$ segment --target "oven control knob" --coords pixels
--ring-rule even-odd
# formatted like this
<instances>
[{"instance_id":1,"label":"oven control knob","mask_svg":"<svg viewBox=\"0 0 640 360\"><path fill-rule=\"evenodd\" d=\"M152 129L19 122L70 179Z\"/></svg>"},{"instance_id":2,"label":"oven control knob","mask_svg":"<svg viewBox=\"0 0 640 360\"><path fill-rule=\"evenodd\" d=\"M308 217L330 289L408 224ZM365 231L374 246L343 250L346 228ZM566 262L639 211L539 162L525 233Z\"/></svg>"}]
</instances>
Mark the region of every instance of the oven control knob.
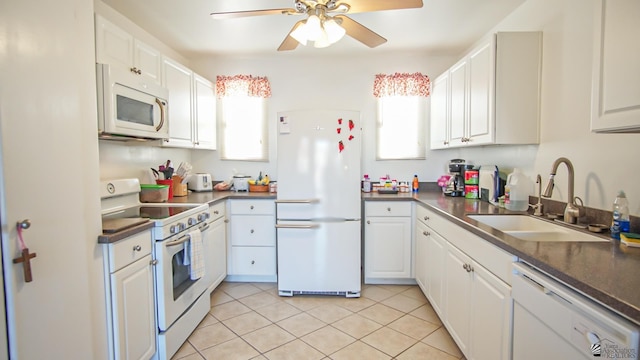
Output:
<instances>
[{"instance_id":1,"label":"oven control knob","mask_svg":"<svg viewBox=\"0 0 640 360\"><path fill-rule=\"evenodd\" d=\"M188 221L188 225L191 226L196 224L197 222L195 218L189 218Z\"/></svg>"},{"instance_id":2,"label":"oven control knob","mask_svg":"<svg viewBox=\"0 0 640 360\"><path fill-rule=\"evenodd\" d=\"M203 212L202 214L198 214L197 218L199 222L204 221L205 219L205 215Z\"/></svg>"},{"instance_id":3,"label":"oven control knob","mask_svg":"<svg viewBox=\"0 0 640 360\"><path fill-rule=\"evenodd\" d=\"M174 225L170 226L170 233L173 234L178 232L179 231L179 227L177 225Z\"/></svg>"}]
</instances>

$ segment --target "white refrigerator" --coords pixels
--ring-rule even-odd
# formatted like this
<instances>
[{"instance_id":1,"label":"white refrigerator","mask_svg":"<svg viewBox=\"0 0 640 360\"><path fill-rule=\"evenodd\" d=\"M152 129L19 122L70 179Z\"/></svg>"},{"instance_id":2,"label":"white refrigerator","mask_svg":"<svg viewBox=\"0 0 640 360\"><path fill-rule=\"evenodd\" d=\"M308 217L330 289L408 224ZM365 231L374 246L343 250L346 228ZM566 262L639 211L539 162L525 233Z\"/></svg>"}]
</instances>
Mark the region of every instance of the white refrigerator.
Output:
<instances>
[{"instance_id":1,"label":"white refrigerator","mask_svg":"<svg viewBox=\"0 0 640 360\"><path fill-rule=\"evenodd\" d=\"M361 217L360 181L361 139L360 114L356 111L322 110L278 112L277 175L277 246L278 290L280 296L291 296L298 294L344 295L348 297L359 297L361 288Z\"/></svg>"}]
</instances>

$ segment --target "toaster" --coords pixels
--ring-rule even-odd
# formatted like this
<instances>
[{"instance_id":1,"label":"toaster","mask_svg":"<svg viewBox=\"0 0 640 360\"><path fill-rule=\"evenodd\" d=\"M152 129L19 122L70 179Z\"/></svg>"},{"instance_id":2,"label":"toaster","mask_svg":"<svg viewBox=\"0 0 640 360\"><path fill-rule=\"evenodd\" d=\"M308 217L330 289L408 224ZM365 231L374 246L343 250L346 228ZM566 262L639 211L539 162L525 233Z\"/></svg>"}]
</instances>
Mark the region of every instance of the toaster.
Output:
<instances>
[{"instance_id":1,"label":"toaster","mask_svg":"<svg viewBox=\"0 0 640 360\"><path fill-rule=\"evenodd\" d=\"M187 185L188 189L194 191L199 192L212 191L213 189L212 178L210 174L202 173L198 173L190 175Z\"/></svg>"}]
</instances>

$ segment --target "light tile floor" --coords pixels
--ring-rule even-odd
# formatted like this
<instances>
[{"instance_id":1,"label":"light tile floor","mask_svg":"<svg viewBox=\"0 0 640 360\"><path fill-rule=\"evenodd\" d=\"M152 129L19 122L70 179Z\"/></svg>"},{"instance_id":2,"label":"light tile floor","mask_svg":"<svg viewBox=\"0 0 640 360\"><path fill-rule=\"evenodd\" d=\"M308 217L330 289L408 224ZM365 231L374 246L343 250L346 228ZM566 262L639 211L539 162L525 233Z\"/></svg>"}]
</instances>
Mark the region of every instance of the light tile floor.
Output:
<instances>
[{"instance_id":1,"label":"light tile floor","mask_svg":"<svg viewBox=\"0 0 640 360\"><path fill-rule=\"evenodd\" d=\"M418 286L387 285L363 285L360 298L347 298L335 296L309 296L279 297L276 283L237 283L223 282L211 295L211 310L172 359L194 360L255 359L399 359L444 360L461 359L463 356Z\"/></svg>"}]
</instances>

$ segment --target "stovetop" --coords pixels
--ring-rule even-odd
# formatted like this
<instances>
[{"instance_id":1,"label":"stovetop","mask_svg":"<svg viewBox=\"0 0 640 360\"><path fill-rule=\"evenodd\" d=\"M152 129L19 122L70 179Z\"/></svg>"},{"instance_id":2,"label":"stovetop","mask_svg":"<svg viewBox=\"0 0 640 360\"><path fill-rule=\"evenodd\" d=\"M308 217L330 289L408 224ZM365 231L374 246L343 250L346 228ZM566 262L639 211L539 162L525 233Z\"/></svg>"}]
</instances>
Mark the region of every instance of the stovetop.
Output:
<instances>
[{"instance_id":1,"label":"stovetop","mask_svg":"<svg viewBox=\"0 0 640 360\"><path fill-rule=\"evenodd\" d=\"M175 205L167 204L165 205L141 205L132 207L106 214L103 214L103 219L130 218L144 218L152 220L164 220L180 214L187 215L186 213L200 206L201 205L190 205L186 206L182 205Z\"/></svg>"}]
</instances>

